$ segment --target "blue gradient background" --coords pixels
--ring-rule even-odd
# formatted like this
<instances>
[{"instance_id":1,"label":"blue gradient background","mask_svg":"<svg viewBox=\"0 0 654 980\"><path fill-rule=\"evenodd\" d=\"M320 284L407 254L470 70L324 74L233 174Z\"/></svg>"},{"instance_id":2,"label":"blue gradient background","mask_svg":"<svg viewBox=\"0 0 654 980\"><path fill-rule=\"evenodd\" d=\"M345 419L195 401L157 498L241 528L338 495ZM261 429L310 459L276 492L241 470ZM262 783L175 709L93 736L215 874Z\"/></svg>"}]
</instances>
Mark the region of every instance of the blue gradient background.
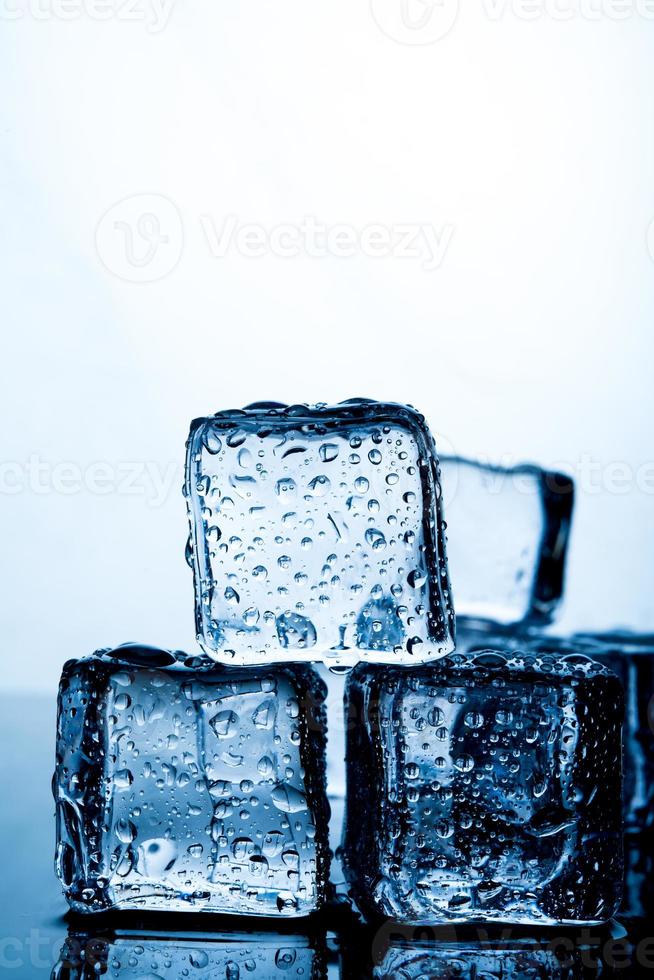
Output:
<instances>
[{"instance_id":1,"label":"blue gradient background","mask_svg":"<svg viewBox=\"0 0 654 980\"><path fill-rule=\"evenodd\" d=\"M462 6L448 35L430 44L400 43L379 28L400 16L392 4L335 2L317 10L302 3L173 4L163 27L143 0L138 20L85 16L6 19L0 36L3 317L5 327L0 391L5 419L0 480L0 528L5 562L1 627L6 652L2 688L53 691L63 659L130 639L193 649L192 582L183 558L187 522L180 488L184 443L191 417L262 398L333 401L357 395L407 401L422 409L445 449L507 463L528 459L590 476L580 488L562 627L650 626L654 533L654 454L652 450L654 263L648 249L648 228L654 216L654 21L634 11L623 21L607 15L592 20L571 2L572 19L556 20L547 5L533 21L489 0ZM427 272L419 259L386 257L212 255L202 221L221 229L228 215L268 228L312 216L327 225L394 227L411 222L454 229L442 265ZM97 225L116 202L142 194L164 195L180 218L183 240L175 269L155 282L124 281L107 268L107 243L96 249ZM140 486L90 492L74 475L64 493L51 473L61 463L83 475L96 463L141 468ZM26 471L31 457L50 468L43 485ZM142 470L147 463L168 482L163 495Z\"/></svg>"}]
</instances>

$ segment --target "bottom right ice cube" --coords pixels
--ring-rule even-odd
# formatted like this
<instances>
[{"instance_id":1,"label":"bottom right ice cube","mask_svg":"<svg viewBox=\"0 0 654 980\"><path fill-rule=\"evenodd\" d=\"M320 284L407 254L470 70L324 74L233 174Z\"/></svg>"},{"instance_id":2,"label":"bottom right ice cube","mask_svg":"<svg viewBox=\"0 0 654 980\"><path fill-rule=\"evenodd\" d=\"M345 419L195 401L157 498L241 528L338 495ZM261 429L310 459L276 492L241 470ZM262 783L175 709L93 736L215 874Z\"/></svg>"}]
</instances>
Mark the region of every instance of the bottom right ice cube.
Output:
<instances>
[{"instance_id":1,"label":"bottom right ice cube","mask_svg":"<svg viewBox=\"0 0 654 980\"><path fill-rule=\"evenodd\" d=\"M620 681L603 666L583 658L487 651L452 655L429 667L413 668L358 666L349 678L346 696L348 711L348 798L343 857L352 897L363 913L414 923L493 921L523 924L596 923L608 921L620 905L623 876L621 789L621 732L625 705Z\"/></svg>"}]
</instances>

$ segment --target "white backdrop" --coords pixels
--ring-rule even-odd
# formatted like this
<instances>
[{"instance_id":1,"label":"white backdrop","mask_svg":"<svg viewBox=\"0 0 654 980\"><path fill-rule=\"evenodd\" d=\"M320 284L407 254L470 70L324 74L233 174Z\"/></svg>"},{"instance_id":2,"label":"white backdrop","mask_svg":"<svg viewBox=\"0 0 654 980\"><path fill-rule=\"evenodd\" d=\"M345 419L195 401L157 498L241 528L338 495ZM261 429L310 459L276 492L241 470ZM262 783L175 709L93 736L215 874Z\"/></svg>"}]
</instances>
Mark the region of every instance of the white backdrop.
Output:
<instances>
[{"instance_id":1,"label":"white backdrop","mask_svg":"<svg viewBox=\"0 0 654 980\"><path fill-rule=\"evenodd\" d=\"M183 558L186 528L180 473L188 421L194 416L259 399L333 401L357 395L407 401L422 409L447 449L506 462L529 459L573 472L581 482L562 627L652 626L654 471L652 444L652 319L654 311L654 5L642 0L472 0L458 8L454 0L333 0L329 3L167 0L0 0L0 116L2 199L3 342L0 513L4 573L1 609L5 688L54 689L62 660L130 639L179 647L193 647L192 578Z\"/></svg>"}]
</instances>

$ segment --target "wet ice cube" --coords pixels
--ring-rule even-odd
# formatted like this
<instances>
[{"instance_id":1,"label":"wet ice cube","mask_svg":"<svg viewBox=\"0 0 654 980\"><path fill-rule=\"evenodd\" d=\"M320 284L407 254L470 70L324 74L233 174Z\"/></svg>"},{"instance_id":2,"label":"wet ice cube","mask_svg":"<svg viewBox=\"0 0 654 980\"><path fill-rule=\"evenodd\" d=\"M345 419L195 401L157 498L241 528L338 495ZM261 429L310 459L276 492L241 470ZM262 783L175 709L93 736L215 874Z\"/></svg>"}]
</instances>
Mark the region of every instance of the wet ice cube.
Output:
<instances>
[{"instance_id":1,"label":"wet ice cube","mask_svg":"<svg viewBox=\"0 0 654 980\"><path fill-rule=\"evenodd\" d=\"M325 951L323 938L272 932L174 936L145 934L110 935L71 931L63 945L52 980L88 980L100 976L110 980L177 980L188 977L199 980L265 980L279 976L300 977L304 980L326 980Z\"/></svg>"},{"instance_id":2,"label":"wet ice cube","mask_svg":"<svg viewBox=\"0 0 654 980\"><path fill-rule=\"evenodd\" d=\"M448 557L456 616L490 619L500 623L547 622L552 619L563 593L564 567L573 507L574 485L570 477L527 465L510 468L496 467L461 458L445 457L440 460L447 531Z\"/></svg>"},{"instance_id":3,"label":"wet ice cube","mask_svg":"<svg viewBox=\"0 0 654 980\"><path fill-rule=\"evenodd\" d=\"M65 664L59 692L57 755L54 789L57 807L57 871L70 906L80 912L119 909L193 911L292 916L305 915L322 905L328 874L328 810L324 781L324 685L308 666L273 667L245 670L220 668L206 659L202 667L181 664L164 651L155 651L149 661L140 648L126 646Z\"/></svg>"},{"instance_id":4,"label":"wet ice cube","mask_svg":"<svg viewBox=\"0 0 654 980\"><path fill-rule=\"evenodd\" d=\"M360 660L417 663L437 658L453 649L453 616L449 597L437 458L432 438L422 416L405 406L357 400L334 406L281 406L265 403L193 421L188 442L185 486L191 531L188 558L194 572L198 639L207 653L218 661L241 665L294 660L325 659L335 666L352 666Z\"/></svg>"},{"instance_id":5,"label":"wet ice cube","mask_svg":"<svg viewBox=\"0 0 654 980\"><path fill-rule=\"evenodd\" d=\"M554 654L570 662L591 659L601 663L619 677L623 687L626 707L623 735L624 800L625 821L629 830L640 831L654 828L654 636L633 633L626 631L610 633L586 633L568 637L530 633L526 635L519 631L490 625L474 627L465 623L457 636L461 650L478 651L495 645L504 650L527 651L533 655L545 653Z\"/></svg>"},{"instance_id":6,"label":"wet ice cube","mask_svg":"<svg viewBox=\"0 0 654 980\"><path fill-rule=\"evenodd\" d=\"M358 667L348 680L348 794L344 857L353 897L364 911L410 922L495 920L519 923L595 922L609 920L620 902L622 880L621 759L622 691L619 681L602 666L586 659L580 664L556 657L509 655L489 651L476 654L456 654L428 667L410 669Z\"/></svg>"}]
</instances>

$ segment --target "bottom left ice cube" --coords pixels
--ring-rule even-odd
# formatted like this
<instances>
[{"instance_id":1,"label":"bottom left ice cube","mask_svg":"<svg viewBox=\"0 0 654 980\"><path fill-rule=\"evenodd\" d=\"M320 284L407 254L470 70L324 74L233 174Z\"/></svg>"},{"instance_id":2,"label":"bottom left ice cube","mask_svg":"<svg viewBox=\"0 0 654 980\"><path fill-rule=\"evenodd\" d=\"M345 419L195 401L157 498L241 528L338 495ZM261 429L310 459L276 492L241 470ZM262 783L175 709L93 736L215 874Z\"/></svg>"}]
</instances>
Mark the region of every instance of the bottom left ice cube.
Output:
<instances>
[{"instance_id":1,"label":"bottom left ice cube","mask_svg":"<svg viewBox=\"0 0 654 980\"><path fill-rule=\"evenodd\" d=\"M57 808L56 870L71 908L82 913L121 910L193 911L295 917L309 914L323 905L328 878L328 806L325 787L325 685L311 668L298 666L245 669L225 668L203 662L190 667L166 651L128 645L65 664L59 690L56 767L53 786Z\"/></svg>"}]
</instances>

